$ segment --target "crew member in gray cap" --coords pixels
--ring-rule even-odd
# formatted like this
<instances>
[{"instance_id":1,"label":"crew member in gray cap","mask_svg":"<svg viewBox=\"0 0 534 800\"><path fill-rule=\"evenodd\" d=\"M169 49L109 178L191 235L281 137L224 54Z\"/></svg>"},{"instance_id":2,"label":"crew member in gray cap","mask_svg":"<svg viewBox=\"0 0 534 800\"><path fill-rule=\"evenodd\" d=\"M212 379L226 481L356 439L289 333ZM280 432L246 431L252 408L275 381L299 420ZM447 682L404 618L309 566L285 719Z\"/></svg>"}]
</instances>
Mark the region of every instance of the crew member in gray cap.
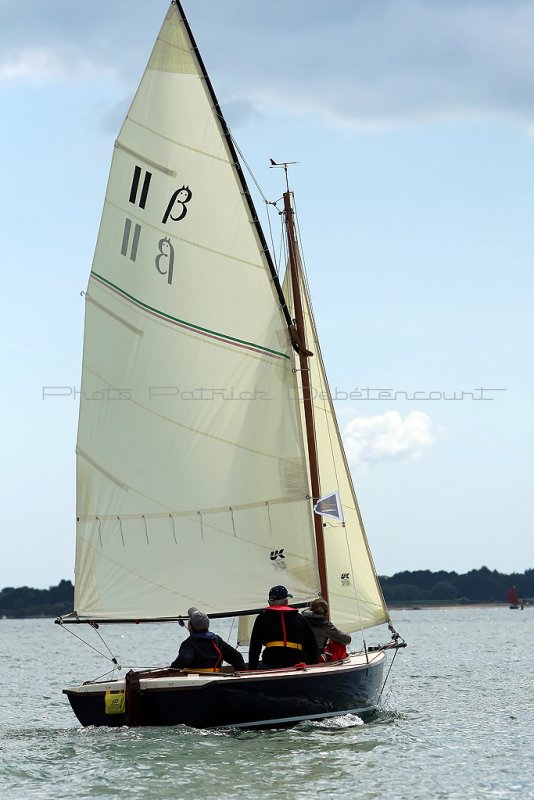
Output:
<instances>
[{"instance_id":1,"label":"crew member in gray cap","mask_svg":"<svg viewBox=\"0 0 534 800\"><path fill-rule=\"evenodd\" d=\"M219 636L209 630L209 617L197 608L192 607L188 611L188 628L190 635L180 646L178 656L170 665L172 669L181 669L185 671L204 672L220 672L223 660L232 665L237 670L245 669L245 663L242 655Z\"/></svg>"}]
</instances>

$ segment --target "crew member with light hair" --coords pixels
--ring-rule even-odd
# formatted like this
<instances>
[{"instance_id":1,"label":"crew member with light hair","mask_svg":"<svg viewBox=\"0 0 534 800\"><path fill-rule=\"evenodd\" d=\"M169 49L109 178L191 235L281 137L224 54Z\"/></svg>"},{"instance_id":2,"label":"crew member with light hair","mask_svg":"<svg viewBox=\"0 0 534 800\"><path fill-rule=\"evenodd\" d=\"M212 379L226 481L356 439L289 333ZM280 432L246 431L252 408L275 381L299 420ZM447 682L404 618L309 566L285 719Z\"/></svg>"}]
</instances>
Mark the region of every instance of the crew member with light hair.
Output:
<instances>
[{"instance_id":1,"label":"crew member with light hair","mask_svg":"<svg viewBox=\"0 0 534 800\"><path fill-rule=\"evenodd\" d=\"M338 629L332 622L328 620L328 605L324 599L320 598L316 598L310 604L309 609L303 611L302 616L308 621L312 628L315 636L321 659L325 661L339 660L347 656L346 645L350 644L351 640L351 636Z\"/></svg>"}]
</instances>

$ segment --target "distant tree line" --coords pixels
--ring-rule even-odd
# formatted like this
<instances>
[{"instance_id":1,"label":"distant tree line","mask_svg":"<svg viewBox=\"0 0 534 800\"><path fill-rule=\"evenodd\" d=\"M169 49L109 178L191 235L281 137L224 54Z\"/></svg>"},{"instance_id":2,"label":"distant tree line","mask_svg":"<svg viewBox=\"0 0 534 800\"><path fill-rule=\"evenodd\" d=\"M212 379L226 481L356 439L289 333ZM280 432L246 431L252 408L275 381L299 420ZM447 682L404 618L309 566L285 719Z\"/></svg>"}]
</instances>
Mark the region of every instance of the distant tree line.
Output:
<instances>
[{"instance_id":1,"label":"distant tree line","mask_svg":"<svg viewBox=\"0 0 534 800\"><path fill-rule=\"evenodd\" d=\"M400 603L426 604L451 603L506 603L510 586L515 585L519 597L525 600L534 600L534 569L528 569L523 573L504 574L482 567L463 574L442 571L434 572L427 570L399 572L390 577L383 576L379 578L386 602L393 604ZM45 589L34 589L26 586L18 588L8 587L0 590L0 618L55 617L73 611L74 588L70 580L61 580L58 585Z\"/></svg>"},{"instance_id":2,"label":"distant tree line","mask_svg":"<svg viewBox=\"0 0 534 800\"><path fill-rule=\"evenodd\" d=\"M18 588L8 587L0 590L0 618L54 617L71 612L73 608L74 588L70 580L61 580L58 585L45 589L36 589L25 586Z\"/></svg>"},{"instance_id":3,"label":"distant tree line","mask_svg":"<svg viewBox=\"0 0 534 800\"><path fill-rule=\"evenodd\" d=\"M505 574L489 570L486 566L463 574L443 571L433 572L426 570L400 572L391 577L379 577L386 602L393 604L397 602L408 602L421 604L442 603L506 603L510 586L516 586L518 596L526 601L534 599L534 569L528 569L522 574L517 573Z\"/></svg>"}]
</instances>

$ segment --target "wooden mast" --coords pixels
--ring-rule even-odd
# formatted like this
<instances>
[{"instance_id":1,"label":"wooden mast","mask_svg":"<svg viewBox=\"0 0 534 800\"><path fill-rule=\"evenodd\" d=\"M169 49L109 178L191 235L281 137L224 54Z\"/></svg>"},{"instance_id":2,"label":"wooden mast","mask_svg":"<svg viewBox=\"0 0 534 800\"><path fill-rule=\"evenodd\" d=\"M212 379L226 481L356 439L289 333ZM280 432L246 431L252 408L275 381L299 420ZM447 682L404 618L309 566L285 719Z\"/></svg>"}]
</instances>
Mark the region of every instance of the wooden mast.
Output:
<instances>
[{"instance_id":1,"label":"wooden mast","mask_svg":"<svg viewBox=\"0 0 534 800\"><path fill-rule=\"evenodd\" d=\"M313 355L307 348L301 296L300 262L294 222L294 213L291 202L291 193L288 188L283 196L291 278L294 303L296 334L293 341L299 355L301 378L305 416L306 434L309 462L312 499L315 504L320 498L319 475L311 387L309 367L309 357ZM328 604L328 595L324 538L321 516L313 512L315 534L321 593L324 599Z\"/></svg>"}]
</instances>

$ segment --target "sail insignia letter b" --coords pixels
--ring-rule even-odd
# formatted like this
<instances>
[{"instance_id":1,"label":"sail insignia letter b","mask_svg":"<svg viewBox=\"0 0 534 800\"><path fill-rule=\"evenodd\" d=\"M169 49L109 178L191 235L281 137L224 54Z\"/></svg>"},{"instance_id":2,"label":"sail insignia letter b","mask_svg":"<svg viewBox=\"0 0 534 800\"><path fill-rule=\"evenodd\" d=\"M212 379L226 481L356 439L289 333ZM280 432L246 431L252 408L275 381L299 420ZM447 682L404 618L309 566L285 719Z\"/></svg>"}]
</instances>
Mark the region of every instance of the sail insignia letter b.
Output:
<instances>
[{"instance_id":1,"label":"sail insignia letter b","mask_svg":"<svg viewBox=\"0 0 534 800\"><path fill-rule=\"evenodd\" d=\"M174 221L180 221L186 216L188 209L186 204L192 199L192 193L190 189L184 185L180 189L176 190L171 197L166 210L162 219L162 223L166 223L169 218ZM178 216L173 216L172 211L176 212Z\"/></svg>"},{"instance_id":2,"label":"sail insignia letter b","mask_svg":"<svg viewBox=\"0 0 534 800\"><path fill-rule=\"evenodd\" d=\"M169 238L166 237L161 239L158 244L159 250L159 254L155 260L155 265L158 272L162 275L167 275L167 280L169 285L172 284L174 257L174 248Z\"/></svg>"}]
</instances>

